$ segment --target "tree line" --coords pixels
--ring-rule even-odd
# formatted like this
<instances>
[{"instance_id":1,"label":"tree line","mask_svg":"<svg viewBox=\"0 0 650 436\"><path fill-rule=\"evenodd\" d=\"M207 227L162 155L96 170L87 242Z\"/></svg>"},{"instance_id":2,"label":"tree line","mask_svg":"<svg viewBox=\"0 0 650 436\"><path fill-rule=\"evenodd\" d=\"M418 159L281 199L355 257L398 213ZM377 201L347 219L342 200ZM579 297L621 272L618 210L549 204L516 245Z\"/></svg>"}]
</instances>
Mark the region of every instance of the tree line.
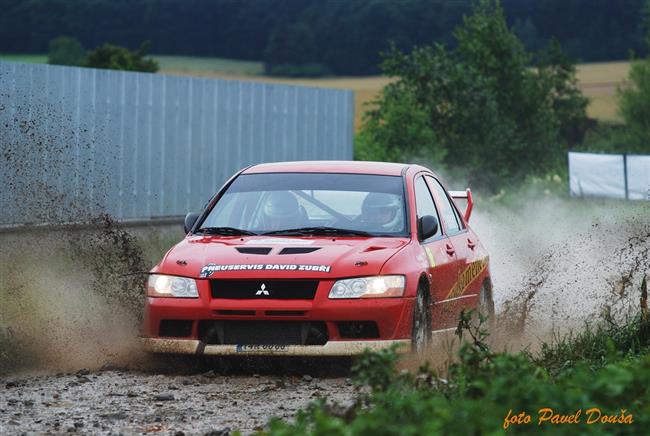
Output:
<instances>
[{"instance_id":1,"label":"tree line","mask_svg":"<svg viewBox=\"0 0 650 436\"><path fill-rule=\"evenodd\" d=\"M528 179L561 179L559 174L566 174L566 152L570 149L579 150L650 153L650 58L634 61L627 79L618 89L619 110L625 123L614 125L587 119L588 100L577 86L575 66L556 40L552 40L545 49L537 52L528 51L512 27L508 26L504 10L498 0L480 0L452 33L454 40L450 47L442 44L427 45L404 51L393 45L382 54L381 68L384 75L393 78L365 114L363 125L355 139L355 158L360 160L421 161L468 181L481 191L495 193L507 186L518 185ZM650 25L650 1L643 20ZM650 47L650 31L646 39Z\"/></svg>"},{"instance_id":2,"label":"tree line","mask_svg":"<svg viewBox=\"0 0 650 436\"><path fill-rule=\"evenodd\" d=\"M400 50L438 43L452 47L455 42L452 31L472 9L475 0L250 0L86 0L0 0L0 53L47 53L49 42L62 35L78 39L84 47L96 47L108 43L137 49L143 41L151 41L152 53L212 56L265 61L267 73L289 75L318 75L323 74L362 75L379 73L380 53L388 49L391 42ZM555 37L570 57L583 61L599 61L627 59L632 51L640 56L646 53L642 15L643 0L502 0L506 20L528 51L539 51Z\"/></svg>"}]
</instances>

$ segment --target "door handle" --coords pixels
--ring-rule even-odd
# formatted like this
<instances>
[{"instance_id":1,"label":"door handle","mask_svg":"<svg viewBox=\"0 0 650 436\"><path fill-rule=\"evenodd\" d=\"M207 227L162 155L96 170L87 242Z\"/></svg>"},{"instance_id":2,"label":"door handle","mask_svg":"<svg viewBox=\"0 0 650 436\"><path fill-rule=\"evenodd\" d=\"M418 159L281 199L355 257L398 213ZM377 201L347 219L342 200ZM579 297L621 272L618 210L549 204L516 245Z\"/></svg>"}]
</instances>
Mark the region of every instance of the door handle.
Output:
<instances>
[{"instance_id":1,"label":"door handle","mask_svg":"<svg viewBox=\"0 0 650 436\"><path fill-rule=\"evenodd\" d=\"M472 240L468 238L467 240L467 244L469 248L473 250L476 246L476 245Z\"/></svg>"},{"instance_id":2,"label":"door handle","mask_svg":"<svg viewBox=\"0 0 650 436\"><path fill-rule=\"evenodd\" d=\"M449 256L454 255L455 251L454 247L451 245L447 243L448 244L445 244L446 252Z\"/></svg>"}]
</instances>

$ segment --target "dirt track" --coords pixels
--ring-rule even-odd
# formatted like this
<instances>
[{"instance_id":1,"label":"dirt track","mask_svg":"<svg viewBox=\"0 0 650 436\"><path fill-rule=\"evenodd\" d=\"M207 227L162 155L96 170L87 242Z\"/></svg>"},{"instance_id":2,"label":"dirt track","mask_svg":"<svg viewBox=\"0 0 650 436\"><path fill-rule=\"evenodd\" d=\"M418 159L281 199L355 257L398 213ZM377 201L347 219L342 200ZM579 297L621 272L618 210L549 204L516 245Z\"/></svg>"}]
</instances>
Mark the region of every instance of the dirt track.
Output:
<instances>
[{"instance_id":1,"label":"dirt track","mask_svg":"<svg viewBox=\"0 0 650 436\"><path fill-rule=\"evenodd\" d=\"M180 226L125 230L101 219L91 230L64 230L0 234L0 410L0 434L132 434L153 433L218 434L228 428L249 434L267 424L271 417L289 418L319 395L344 403L352 401L354 388L346 377L345 365L309 361L229 360L225 366L217 361L205 362L197 368L196 359L162 359L154 361L142 354L136 340L140 325L142 285L140 271L149 269L170 245L182 237Z\"/></svg>"},{"instance_id":2,"label":"dirt track","mask_svg":"<svg viewBox=\"0 0 650 436\"><path fill-rule=\"evenodd\" d=\"M213 371L184 375L172 375L123 370L91 371L83 370L75 373L6 378L0 381L0 434L44 433L119 434L159 433L164 434L225 434L230 429L238 429L245 435L263 427L271 417L291 418L295 412L319 396L326 396L343 404L351 402L354 389L349 379L335 376L324 379L313 378L307 374L270 376L248 375L222 376Z\"/></svg>"},{"instance_id":3,"label":"dirt track","mask_svg":"<svg viewBox=\"0 0 650 436\"><path fill-rule=\"evenodd\" d=\"M94 231L0 235L0 371L0 434L61 434L71 432L94 434L131 434L156 433L217 434L228 427L248 434L264 426L272 416L289 418L319 395L346 404L356 397L345 373L328 371L328 364L270 365L266 360L243 371L235 366L225 376L203 370L188 371L189 365L177 364L154 367L142 357L136 342L141 311L142 284L137 271L148 268L179 235L158 230L129 232L103 220ZM549 339L551 332L580 327L606 309L613 314L628 314L628 302L638 303L637 287L643 275L649 272L650 224L647 204L569 202L549 199L534 201L519 209L477 210L472 222L491 255L491 269L495 283L497 311L513 325L497 345L512 350ZM442 347L431 360L443 365L451 354ZM100 370L106 365L131 369Z\"/></svg>"}]
</instances>

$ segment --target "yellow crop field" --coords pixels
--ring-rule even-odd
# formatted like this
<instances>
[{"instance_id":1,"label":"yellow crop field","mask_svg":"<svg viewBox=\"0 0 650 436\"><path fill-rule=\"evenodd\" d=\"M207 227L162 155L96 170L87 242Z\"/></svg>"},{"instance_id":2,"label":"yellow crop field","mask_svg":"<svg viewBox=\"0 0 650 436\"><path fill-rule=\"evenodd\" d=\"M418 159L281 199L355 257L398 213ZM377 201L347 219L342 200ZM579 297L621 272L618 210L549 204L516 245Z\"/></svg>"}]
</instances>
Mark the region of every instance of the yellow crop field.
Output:
<instances>
[{"instance_id":1,"label":"yellow crop field","mask_svg":"<svg viewBox=\"0 0 650 436\"><path fill-rule=\"evenodd\" d=\"M618 85L624 81L629 71L630 66L630 62L609 62L603 63L582 64L577 66L577 77L581 88L583 92L590 100L590 104L588 108L588 113L590 117L611 121L621 121L617 109L616 90Z\"/></svg>"}]
</instances>

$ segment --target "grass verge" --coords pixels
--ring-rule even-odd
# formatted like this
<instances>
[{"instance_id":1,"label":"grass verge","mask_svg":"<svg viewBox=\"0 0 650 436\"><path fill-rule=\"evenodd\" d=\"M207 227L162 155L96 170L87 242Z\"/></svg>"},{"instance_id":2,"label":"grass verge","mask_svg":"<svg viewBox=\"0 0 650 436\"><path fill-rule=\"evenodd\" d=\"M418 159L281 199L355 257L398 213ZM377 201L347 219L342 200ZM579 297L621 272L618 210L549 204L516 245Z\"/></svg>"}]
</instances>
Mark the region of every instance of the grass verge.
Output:
<instances>
[{"instance_id":1,"label":"grass verge","mask_svg":"<svg viewBox=\"0 0 650 436\"><path fill-rule=\"evenodd\" d=\"M577 335L558 338L544 346L536 356L526 352L493 352L486 342L485 319L473 326L471 313L462 314L456 334L466 340L458 352L456 361L447 369L445 378L425 364L415 373L397 371L397 356L393 350L365 354L358 360L354 369L360 392L354 404L346 408L320 398L298 414L294 422L271 420L267 434L274 435L341 435L376 434L380 435L495 434L510 431L518 433L536 433L543 429L554 434L637 434L650 427L650 325L645 308L622 324L607 319Z\"/></svg>"}]
</instances>

